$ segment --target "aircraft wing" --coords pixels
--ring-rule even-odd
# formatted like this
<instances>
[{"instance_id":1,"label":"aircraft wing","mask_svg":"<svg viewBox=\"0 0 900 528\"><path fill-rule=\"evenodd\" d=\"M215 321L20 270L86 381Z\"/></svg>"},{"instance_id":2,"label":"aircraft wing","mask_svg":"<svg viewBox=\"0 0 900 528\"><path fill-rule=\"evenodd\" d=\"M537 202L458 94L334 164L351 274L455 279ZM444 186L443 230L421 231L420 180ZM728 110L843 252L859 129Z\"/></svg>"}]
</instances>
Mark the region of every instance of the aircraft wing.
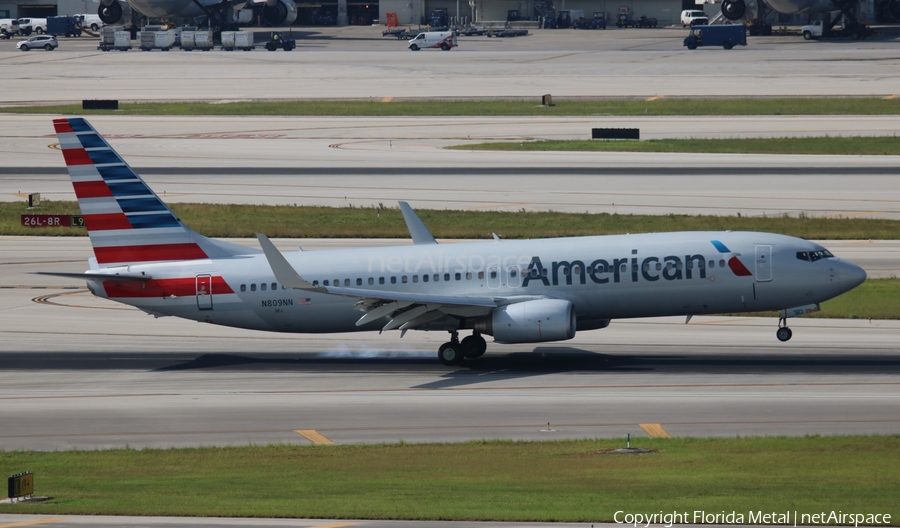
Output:
<instances>
[{"instance_id":1,"label":"aircraft wing","mask_svg":"<svg viewBox=\"0 0 900 528\"><path fill-rule=\"evenodd\" d=\"M289 288L357 298L357 308L366 312L355 325L359 326L389 315L391 319L382 330L389 330L397 328L404 330L412 329L444 317L448 312L468 308L473 308L482 313L486 313L501 304L508 304L508 300L483 297L453 296L341 287L326 287L314 285L303 279L265 235L256 234L260 244L278 282Z\"/></svg>"}]
</instances>

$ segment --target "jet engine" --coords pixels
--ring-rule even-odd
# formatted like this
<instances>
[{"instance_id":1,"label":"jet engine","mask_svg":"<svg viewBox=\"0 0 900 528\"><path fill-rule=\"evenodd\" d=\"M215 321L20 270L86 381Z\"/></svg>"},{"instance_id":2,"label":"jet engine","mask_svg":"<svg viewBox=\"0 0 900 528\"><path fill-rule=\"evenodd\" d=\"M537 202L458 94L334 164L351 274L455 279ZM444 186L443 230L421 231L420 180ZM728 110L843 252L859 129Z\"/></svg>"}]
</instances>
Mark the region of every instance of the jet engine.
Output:
<instances>
[{"instance_id":1,"label":"jet engine","mask_svg":"<svg viewBox=\"0 0 900 528\"><path fill-rule=\"evenodd\" d=\"M481 333L493 336L497 343L528 343L567 340L574 337L576 330L576 319L573 304L569 301L553 299L539 299L503 306L495 309L489 314L475 322L474 329Z\"/></svg>"},{"instance_id":2,"label":"jet engine","mask_svg":"<svg viewBox=\"0 0 900 528\"><path fill-rule=\"evenodd\" d=\"M734 21L743 19L747 11L747 5L745 0L722 0L721 11L724 17L729 20Z\"/></svg>"},{"instance_id":3,"label":"jet engine","mask_svg":"<svg viewBox=\"0 0 900 528\"><path fill-rule=\"evenodd\" d=\"M101 0L98 10L98 14L102 22L108 25L130 25L132 16L132 12L131 8L127 3L116 0Z\"/></svg>"},{"instance_id":4,"label":"jet engine","mask_svg":"<svg viewBox=\"0 0 900 528\"><path fill-rule=\"evenodd\" d=\"M263 19L268 26L288 26L293 24L297 17L298 13L296 3L292 0L266 0L265 4L262 9Z\"/></svg>"}]
</instances>

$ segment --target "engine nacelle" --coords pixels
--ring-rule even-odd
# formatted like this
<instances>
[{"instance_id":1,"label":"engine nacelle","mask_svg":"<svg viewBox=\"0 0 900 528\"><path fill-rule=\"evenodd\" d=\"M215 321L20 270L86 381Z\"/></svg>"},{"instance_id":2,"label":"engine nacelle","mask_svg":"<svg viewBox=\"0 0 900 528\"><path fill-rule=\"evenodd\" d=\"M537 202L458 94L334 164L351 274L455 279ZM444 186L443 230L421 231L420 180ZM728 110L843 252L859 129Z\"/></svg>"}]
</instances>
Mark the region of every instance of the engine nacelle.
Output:
<instances>
[{"instance_id":1,"label":"engine nacelle","mask_svg":"<svg viewBox=\"0 0 900 528\"><path fill-rule=\"evenodd\" d=\"M481 333L493 336L495 341L501 343L528 343L567 340L574 337L576 330L576 320L573 304L569 301L553 299L539 299L503 306L495 309L488 315L475 322L474 329Z\"/></svg>"},{"instance_id":2,"label":"engine nacelle","mask_svg":"<svg viewBox=\"0 0 900 528\"><path fill-rule=\"evenodd\" d=\"M721 11L725 18L732 21L740 20L747 14L747 6L745 0L723 0L721 7Z\"/></svg>"},{"instance_id":3,"label":"engine nacelle","mask_svg":"<svg viewBox=\"0 0 900 528\"><path fill-rule=\"evenodd\" d=\"M288 26L293 24L297 17L298 13L296 3L292 0L266 0L265 4L262 10L264 22L270 26Z\"/></svg>"},{"instance_id":4,"label":"engine nacelle","mask_svg":"<svg viewBox=\"0 0 900 528\"><path fill-rule=\"evenodd\" d=\"M98 15L103 23L109 25L131 25L132 13L131 7L127 3L116 0L101 0L98 10Z\"/></svg>"}]
</instances>

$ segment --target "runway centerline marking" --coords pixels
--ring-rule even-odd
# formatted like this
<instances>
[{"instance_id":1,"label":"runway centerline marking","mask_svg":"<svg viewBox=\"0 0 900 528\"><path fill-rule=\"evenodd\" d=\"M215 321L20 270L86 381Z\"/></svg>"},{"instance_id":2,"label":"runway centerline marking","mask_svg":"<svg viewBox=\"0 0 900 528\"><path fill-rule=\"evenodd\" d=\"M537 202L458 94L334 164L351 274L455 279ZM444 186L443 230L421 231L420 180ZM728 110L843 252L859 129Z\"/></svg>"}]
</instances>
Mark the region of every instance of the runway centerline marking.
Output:
<instances>
[{"instance_id":1,"label":"runway centerline marking","mask_svg":"<svg viewBox=\"0 0 900 528\"><path fill-rule=\"evenodd\" d=\"M315 430L295 430L296 433L304 437L316 445L334 445L334 442L317 431ZM351 526L349 525L339 525L342 526Z\"/></svg>"},{"instance_id":2,"label":"runway centerline marking","mask_svg":"<svg viewBox=\"0 0 900 528\"><path fill-rule=\"evenodd\" d=\"M15 527L30 526L64 521L68 519L62 518L49 518L47 519L41 519L29 521L25 521L5 524L0 525L0 528L13 528Z\"/></svg>"},{"instance_id":3,"label":"runway centerline marking","mask_svg":"<svg viewBox=\"0 0 900 528\"><path fill-rule=\"evenodd\" d=\"M661 423L644 423L642 424L638 424L645 433L647 433L650 438L670 438L671 436L663 427Z\"/></svg>"}]
</instances>

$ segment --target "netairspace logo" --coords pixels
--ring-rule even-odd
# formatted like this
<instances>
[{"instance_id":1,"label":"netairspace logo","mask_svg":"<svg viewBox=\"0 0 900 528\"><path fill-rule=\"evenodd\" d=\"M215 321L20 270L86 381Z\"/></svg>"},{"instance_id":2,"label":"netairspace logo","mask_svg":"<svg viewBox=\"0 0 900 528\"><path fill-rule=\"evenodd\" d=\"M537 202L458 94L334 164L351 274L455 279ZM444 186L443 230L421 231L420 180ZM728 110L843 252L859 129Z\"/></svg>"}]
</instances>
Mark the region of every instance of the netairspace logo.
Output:
<instances>
[{"instance_id":1,"label":"netairspace logo","mask_svg":"<svg viewBox=\"0 0 900 528\"><path fill-rule=\"evenodd\" d=\"M676 524L739 524L762 525L819 525L866 526L889 525L891 521L891 514L867 513L848 513L838 510L833 510L829 512L803 513L788 510L781 512L750 511L745 514L734 511L709 512L698 510L692 512L680 511L649 513L627 513L620 510L615 513L614 520L617 524L625 524L630 526L648 528L652 525L660 525L669 528Z\"/></svg>"}]
</instances>

